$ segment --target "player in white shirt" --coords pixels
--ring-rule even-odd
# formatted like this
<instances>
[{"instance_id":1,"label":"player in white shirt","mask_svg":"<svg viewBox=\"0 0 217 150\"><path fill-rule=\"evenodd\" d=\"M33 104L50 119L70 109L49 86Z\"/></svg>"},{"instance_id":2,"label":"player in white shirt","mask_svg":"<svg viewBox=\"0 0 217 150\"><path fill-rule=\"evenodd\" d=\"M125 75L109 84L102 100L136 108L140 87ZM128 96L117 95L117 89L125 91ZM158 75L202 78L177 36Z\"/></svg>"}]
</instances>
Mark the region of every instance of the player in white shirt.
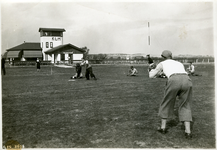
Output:
<instances>
[{"instance_id":1,"label":"player in white shirt","mask_svg":"<svg viewBox=\"0 0 217 150\"><path fill-rule=\"evenodd\" d=\"M179 116L178 116L180 121L184 123L185 129L185 137L189 139L192 138L191 128L192 118L191 106L192 98L192 84L191 80L187 74L185 70L184 65L178 61L172 60L172 54L170 51L167 50L163 51L161 56L165 59L156 66L156 68L152 68L149 73L149 77L151 78L155 78L159 73L163 71L163 73L167 76L168 80L166 86L163 99L160 105L159 111L159 115L161 118L161 127L157 130L163 134L167 133L166 123L168 118L172 118L174 114L174 106L176 101L176 97L178 96L180 101L178 110Z\"/></svg>"},{"instance_id":2,"label":"player in white shirt","mask_svg":"<svg viewBox=\"0 0 217 150\"><path fill-rule=\"evenodd\" d=\"M188 68L187 69L189 75L194 75L195 71L195 68L193 64L192 63L191 61L190 64Z\"/></svg>"},{"instance_id":3,"label":"player in white shirt","mask_svg":"<svg viewBox=\"0 0 217 150\"><path fill-rule=\"evenodd\" d=\"M82 59L81 66L84 66L86 71L85 74L86 79L89 80L90 80L90 75L92 79L93 77L93 79L96 80L97 80L94 74L93 73L92 67L89 63L88 60Z\"/></svg>"},{"instance_id":4,"label":"player in white shirt","mask_svg":"<svg viewBox=\"0 0 217 150\"><path fill-rule=\"evenodd\" d=\"M129 70L129 72L128 76L136 76L138 73L137 69L132 66L131 66Z\"/></svg>"}]
</instances>

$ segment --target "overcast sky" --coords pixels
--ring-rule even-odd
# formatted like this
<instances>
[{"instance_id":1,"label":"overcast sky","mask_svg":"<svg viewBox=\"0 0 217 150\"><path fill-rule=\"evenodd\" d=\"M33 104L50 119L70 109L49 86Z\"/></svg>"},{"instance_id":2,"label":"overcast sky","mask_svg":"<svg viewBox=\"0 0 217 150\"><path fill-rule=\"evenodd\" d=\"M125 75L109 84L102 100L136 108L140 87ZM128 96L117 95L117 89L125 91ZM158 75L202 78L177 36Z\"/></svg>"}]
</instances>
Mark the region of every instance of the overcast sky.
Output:
<instances>
[{"instance_id":1,"label":"overcast sky","mask_svg":"<svg viewBox=\"0 0 217 150\"><path fill-rule=\"evenodd\" d=\"M70 43L78 47L88 47L91 54L104 53L126 53L130 54L137 53L141 53L155 55L160 55L163 50L168 49L172 51L174 55L184 54L197 55L214 55L214 40L213 36L214 32L214 14L213 16L214 5L212 1L208 2L156 2L138 1L132 2L126 1L120 2L74 2L50 2L36 1L29 3L25 2L19 3L3 1L1 5L2 52L24 42L40 42L39 28L65 28L63 44ZM151 46L148 45L148 35L151 35ZM148 29L148 22L151 24Z\"/></svg>"}]
</instances>

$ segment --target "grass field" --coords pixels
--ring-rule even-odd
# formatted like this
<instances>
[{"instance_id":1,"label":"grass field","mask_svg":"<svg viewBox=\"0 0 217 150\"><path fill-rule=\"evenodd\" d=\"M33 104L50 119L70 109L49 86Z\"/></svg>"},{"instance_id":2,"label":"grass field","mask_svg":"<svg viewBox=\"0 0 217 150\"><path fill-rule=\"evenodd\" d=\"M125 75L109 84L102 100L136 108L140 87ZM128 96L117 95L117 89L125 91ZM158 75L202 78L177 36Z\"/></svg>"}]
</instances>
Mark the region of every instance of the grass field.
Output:
<instances>
[{"instance_id":1,"label":"grass field","mask_svg":"<svg viewBox=\"0 0 217 150\"><path fill-rule=\"evenodd\" d=\"M53 67L51 72L51 68L42 66L41 71L36 73L36 67L16 67L6 68L7 75L2 77L2 96L3 138L3 144L9 140L16 140L27 148L215 148L215 100L214 83L215 79L214 72L214 64L206 65L198 64L196 68L197 73L203 75L198 77L195 76L191 77L193 82L193 114L194 120L193 139L189 140L185 139L183 131L180 129L181 125L176 119L169 121L169 132L163 135L155 131L160 124L160 119L157 114L160 102L163 96L164 88L167 79L158 78L156 79L148 79L147 66L139 65L135 65L140 74L135 77L126 76L129 65L97 65L93 66L94 73L99 80L94 80L78 79L74 81L69 81L69 79L74 73L74 69Z\"/></svg>"}]
</instances>

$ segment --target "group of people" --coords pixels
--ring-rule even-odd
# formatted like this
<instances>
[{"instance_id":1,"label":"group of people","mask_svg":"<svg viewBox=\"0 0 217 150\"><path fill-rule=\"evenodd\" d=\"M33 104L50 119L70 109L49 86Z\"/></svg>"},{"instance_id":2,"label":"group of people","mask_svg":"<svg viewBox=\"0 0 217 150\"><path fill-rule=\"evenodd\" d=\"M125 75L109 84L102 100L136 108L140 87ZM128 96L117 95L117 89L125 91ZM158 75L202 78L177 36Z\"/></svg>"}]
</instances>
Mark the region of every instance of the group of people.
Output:
<instances>
[{"instance_id":1,"label":"group of people","mask_svg":"<svg viewBox=\"0 0 217 150\"><path fill-rule=\"evenodd\" d=\"M179 99L178 114L179 121L183 123L182 124L184 131L184 135L187 139L191 139L192 137L192 125L193 125L191 105L192 101L192 82L189 76L191 75L195 76L195 68L191 61L190 64L188 68L186 70L182 63L174 60L172 58L172 52L168 50L164 50L161 55L164 60L165 61L163 61L156 65L152 59L151 60L150 55L147 55L148 63L149 65L148 70L149 74L149 78L156 78L158 77L167 78L166 87L165 86L164 96L160 104L159 113L158 113L161 118L161 124L157 131L165 135L168 131L167 123L168 119L170 119L174 117L174 109L177 98ZM132 66L131 66L129 70L129 76L134 76L138 73L137 69Z\"/></svg>"},{"instance_id":2,"label":"group of people","mask_svg":"<svg viewBox=\"0 0 217 150\"><path fill-rule=\"evenodd\" d=\"M172 59L172 52L168 50L164 50L161 55L164 60L165 61L163 61L156 65L149 55L147 55L148 64L149 64L148 70L149 74L149 78L167 78L166 87L165 86L164 96L161 102L159 110L159 113L158 113L161 118L161 126L156 130L162 134L166 134L168 131L167 123L168 119L170 119L174 117L174 109L177 98L178 96L179 101L178 112L178 116L179 120L182 124L182 129L184 129L184 135L187 139L191 139L192 137L192 127L193 123L191 106L192 100L192 82L189 76L196 76L195 72L195 68L192 62L191 61L189 66L186 70L184 66L181 62L176 61ZM138 72L136 68L132 66L131 66L128 73L128 76L134 76L138 74Z\"/></svg>"},{"instance_id":3,"label":"group of people","mask_svg":"<svg viewBox=\"0 0 217 150\"><path fill-rule=\"evenodd\" d=\"M190 76L200 76L202 75L196 74L195 73L195 67L191 61L189 65L189 66L186 70L187 74ZM148 65L149 65L148 69L148 73L151 69L156 68L156 65L153 60L150 56L151 55L147 55ZM130 68L128 72L127 76L136 76L138 73L137 69L133 66L130 66ZM155 77L158 78L167 78L163 71L162 71L158 73Z\"/></svg>"},{"instance_id":4,"label":"group of people","mask_svg":"<svg viewBox=\"0 0 217 150\"><path fill-rule=\"evenodd\" d=\"M5 59L6 58L2 57L1 62L1 68L3 75L6 75L5 63L6 63ZM39 73L40 70L40 61L37 57L36 64L36 68Z\"/></svg>"},{"instance_id":5,"label":"group of people","mask_svg":"<svg viewBox=\"0 0 217 150\"><path fill-rule=\"evenodd\" d=\"M86 61L83 57L82 60L82 62L80 63L76 63L76 68L75 66L76 74L70 78L74 79L78 79L83 77L82 71L82 67L86 68L85 69L85 76L87 80L90 80L90 77L95 80L97 80L96 76L94 75L92 67L89 63L87 59Z\"/></svg>"},{"instance_id":6,"label":"group of people","mask_svg":"<svg viewBox=\"0 0 217 150\"><path fill-rule=\"evenodd\" d=\"M186 71L184 65L181 63L172 59L172 52L168 50L164 50L161 55L164 60L156 65L150 57L150 55L147 55L148 58L149 68L148 67L149 78L155 78L160 76L158 75L164 75L168 79L166 83L166 87L164 92L164 96L160 104L159 113L160 118L161 116L161 126L156 130L165 135L168 131L167 125L167 121L169 118L173 118L176 99L178 96L179 102L178 113L179 121L183 123L185 136L188 140L192 138L192 130L191 126L193 122L192 117L191 105L192 101L192 82L189 75L194 75L195 69L194 64L193 66L192 61ZM87 80L90 80L90 77L96 80L96 77L93 72L92 66L89 64L88 60L82 59L82 63L77 63L75 68L77 73L71 78L83 78L82 71L82 67L86 68L85 69L85 76ZM128 75L130 76L134 76L138 74L138 70L131 65ZM6 74L4 66L6 61L2 58L2 68L4 75ZM37 58L36 64L38 72L40 69L40 61Z\"/></svg>"}]
</instances>

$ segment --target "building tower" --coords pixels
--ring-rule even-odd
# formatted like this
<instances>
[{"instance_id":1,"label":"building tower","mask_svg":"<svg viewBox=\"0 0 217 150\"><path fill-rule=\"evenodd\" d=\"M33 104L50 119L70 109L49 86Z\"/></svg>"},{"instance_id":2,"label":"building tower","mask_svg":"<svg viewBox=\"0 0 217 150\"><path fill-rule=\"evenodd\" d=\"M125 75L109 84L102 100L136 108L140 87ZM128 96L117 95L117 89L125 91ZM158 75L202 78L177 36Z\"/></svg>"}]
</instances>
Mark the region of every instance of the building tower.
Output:
<instances>
[{"instance_id":1,"label":"building tower","mask_svg":"<svg viewBox=\"0 0 217 150\"><path fill-rule=\"evenodd\" d=\"M53 61L51 56L44 53L45 52L48 50L60 45L63 45L63 32L65 32L65 29L61 28L39 28L40 36L40 44L42 49L43 59L43 60L48 61Z\"/></svg>"}]
</instances>

